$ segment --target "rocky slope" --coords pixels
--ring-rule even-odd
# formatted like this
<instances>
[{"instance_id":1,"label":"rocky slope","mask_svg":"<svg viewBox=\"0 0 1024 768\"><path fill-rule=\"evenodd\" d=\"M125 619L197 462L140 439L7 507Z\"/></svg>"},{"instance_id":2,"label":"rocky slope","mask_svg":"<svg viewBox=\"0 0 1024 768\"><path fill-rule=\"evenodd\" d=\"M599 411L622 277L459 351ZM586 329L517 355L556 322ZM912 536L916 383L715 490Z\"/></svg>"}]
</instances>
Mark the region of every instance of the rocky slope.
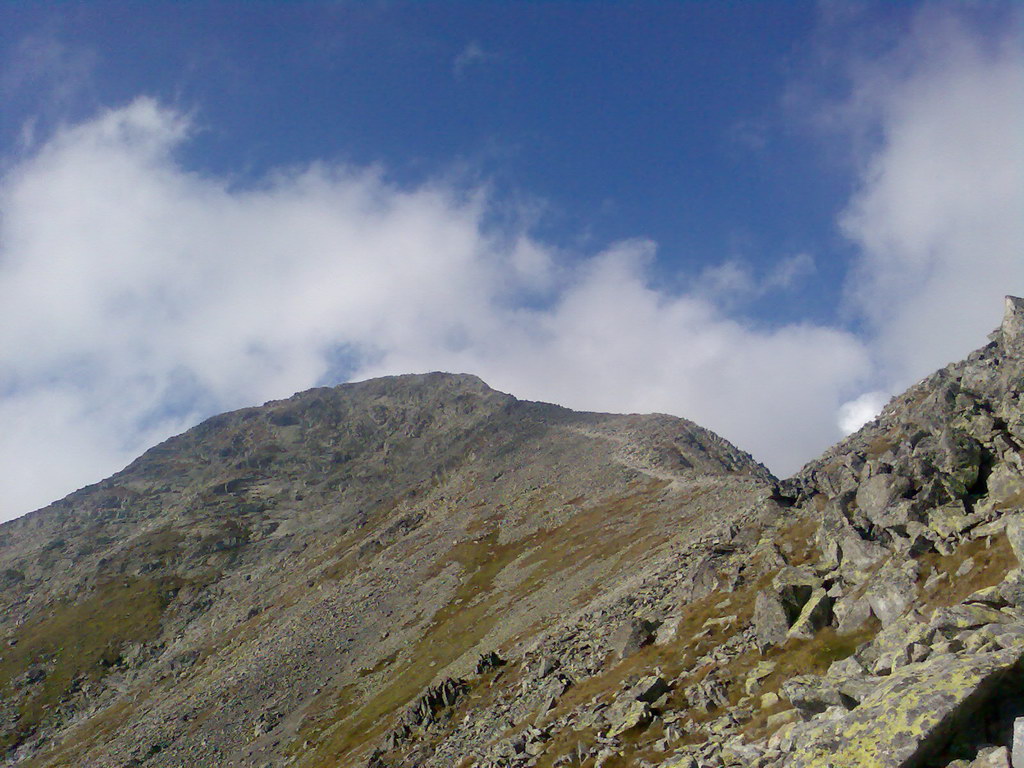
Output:
<instances>
[{"instance_id":1,"label":"rocky slope","mask_svg":"<svg viewBox=\"0 0 1024 768\"><path fill-rule=\"evenodd\" d=\"M1024 581L1018 569L1024 543L1024 301L1008 300L1006 318L989 345L895 398L880 417L781 484L746 454L690 422L669 417L581 414L496 393L474 377L439 374L399 377L306 392L284 401L220 416L153 449L111 478L0 529L0 738L7 764L30 766L588 766L814 766L1009 766L1016 718L1024 713Z\"/></svg>"}]
</instances>

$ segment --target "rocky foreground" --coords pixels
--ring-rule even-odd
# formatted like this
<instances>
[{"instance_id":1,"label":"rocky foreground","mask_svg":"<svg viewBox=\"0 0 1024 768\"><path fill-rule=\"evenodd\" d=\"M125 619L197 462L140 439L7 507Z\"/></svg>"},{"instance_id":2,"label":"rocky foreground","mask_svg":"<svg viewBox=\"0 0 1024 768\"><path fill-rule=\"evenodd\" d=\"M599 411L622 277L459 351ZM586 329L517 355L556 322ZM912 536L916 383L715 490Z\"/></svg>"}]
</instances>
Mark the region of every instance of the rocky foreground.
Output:
<instances>
[{"instance_id":1,"label":"rocky foreground","mask_svg":"<svg viewBox=\"0 0 1024 768\"><path fill-rule=\"evenodd\" d=\"M302 393L288 400L220 416L151 450L123 472L0 529L0 741L7 766L462 766L806 767L1024 767L1024 301L1008 300L1005 320L988 345L895 398L879 418L782 483L746 454L693 423L669 417L581 414L496 393L474 377L438 374L391 378Z\"/></svg>"}]
</instances>

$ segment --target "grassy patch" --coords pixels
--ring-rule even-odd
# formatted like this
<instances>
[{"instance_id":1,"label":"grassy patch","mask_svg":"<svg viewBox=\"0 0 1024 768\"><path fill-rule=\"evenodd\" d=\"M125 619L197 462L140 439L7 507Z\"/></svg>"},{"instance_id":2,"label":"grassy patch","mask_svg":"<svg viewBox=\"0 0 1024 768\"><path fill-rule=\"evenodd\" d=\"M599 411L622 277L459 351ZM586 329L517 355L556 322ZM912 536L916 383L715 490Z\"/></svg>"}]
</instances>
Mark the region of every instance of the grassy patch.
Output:
<instances>
[{"instance_id":1,"label":"grassy patch","mask_svg":"<svg viewBox=\"0 0 1024 768\"><path fill-rule=\"evenodd\" d=\"M819 527L820 523L814 516L808 515L797 519L781 530L774 541L786 557L790 565L794 566L814 564L819 554L817 546L813 544L813 539Z\"/></svg>"},{"instance_id":2,"label":"grassy patch","mask_svg":"<svg viewBox=\"0 0 1024 768\"><path fill-rule=\"evenodd\" d=\"M107 743L130 715L135 711L141 701L147 697L144 693L139 700L133 701L121 700L91 717L75 729L68 738L49 751L25 763L24 768L34 768L38 766L47 766L47 768L78 768L85 764L81 756L85 751L97 745Z\"/></svg>"},{"instance_id":3,"label":"grassy patch","mask_svg":"<svg viewBox=\"0 0 1024 768\"><path fill-rule=\"evenodd\" d=\"M759 653L753 663L763 659L776 662L777 667L763 680L756 696L771 693L780 694L780 705L760 711L756 706L754 716L743 730L750 740L762 738L767 735L766 726L768 716L791 706L781 697L781 687L784 682L800 674L824 674L831 664L851 656L862 644L871 640L880 629L880 624L873 617L863 628L854 633L840 635L831 627L822 628L812 639L792 639L783 645L770 649L762 657ZM740 676L737 681L738 686L743 686L745 676Z\"/></svg>"},{"instance_id":4,"label":"grassy patch","mask_svg":"<svg viewBox=\"0 0 1024 768\"><path fill-rule=\"evenodd\" d=\"M932 552L921 556L918 560L921 566L919 580L922 585L933 573L945 573L947 577L930 595L924 595L925 600L923 610L927 614L936 608L949 606L960 602L977 590L999 584L1011 569L1019 567L1006 535L995 536L990 547L986 547L986 543L982 538L966 542L948 556ZM956 572L969 556L976 563L970 572L961 577L954 576Z\"/></svg>"},{"instance_id":5,"label":"grassy patch","mask_svg":"<svg viewBox=\"0 0 1024 768\"><path fill-rule=\"evenodd\" d=\"M119 661L121 649L128 643L145 641L158 636L161 616L166 603L168 586L143 578L118 579L99 587L80 603L58 603L49 615L23 625L12 637L18 642L14 647L5 648L0 665L0 693L6 696L19 696L19 718L16 728L0 738L0 746L6 748L21 741L35 729L51 709L60 704L82 677L96 679ZM27 694L17 692L14 684L32 669L43 669L45 677L30 688Z\"/></svg>"},{"instance_id":6,"label":"grassy patch","mask_svg":"<svg viewBox=\"0 0 1024 768\"><path fill-rule=\"evenodd\" d=\"M891 435L887 433L875 437L866 445L865 456L869 459L875 459L892 450L898 445L898 441Z\"/></svg>"},{"instance_id":7,"label":"grassy patch","mask_svg":"<svg viewBox=\"0 0 1024 768\"><path fill-rule=\"evenodd\" d=\"M557 581L558 574L570 569L577 569L596 558L639 555L639 548L657 546L658 537L637 539L637 530L643 530L644 505L664 489L664 481L652 481L628 497L612 500L580 511L561 526L536 532L516 541L501 543L498 529L475 530L476 538L459 541L437 562L424 578L435 578L454 561L460 565L462 581L448 605L437 612L405 663L393 668L384 688L372 692L365 701L334 710L335 723L320 728L317 734L300 733L299 737L315 743L299 764L309 768L326 768L355 755L385 733L392 722L392 717L433 682L439 671L474 647L496 625L504 605L512 604ZM508 594L494 589L494 582L498 575L514 561L518 561L529 574ZM527 503L539 509L546 495L542 493L531 496Z\"/></svg>"},{"instance_id":8,"label":"grassy patch","mask_svg":"<svg viewBox=\"0 0 1024 768\"><path fill-rule=\"evenodd\" d=\"M334 725L323 729L323 740L314 746L301 765L319 768L333 767L385 733L391 716L414 699L432 682L439 671L470 649L491 629L498 617L494 609L495 596L489 594L493 579L510 562L521 554L522 542L498 545L496 531L483 538L459 543L450 551L448 557L460 563L463 569L463 580L450 603L439 611L403 666L392 673L391 682L360 704L337 707L333 710ZM300 737L314 741L317 734L300 733Z\"/></svg>"}]
</instances>

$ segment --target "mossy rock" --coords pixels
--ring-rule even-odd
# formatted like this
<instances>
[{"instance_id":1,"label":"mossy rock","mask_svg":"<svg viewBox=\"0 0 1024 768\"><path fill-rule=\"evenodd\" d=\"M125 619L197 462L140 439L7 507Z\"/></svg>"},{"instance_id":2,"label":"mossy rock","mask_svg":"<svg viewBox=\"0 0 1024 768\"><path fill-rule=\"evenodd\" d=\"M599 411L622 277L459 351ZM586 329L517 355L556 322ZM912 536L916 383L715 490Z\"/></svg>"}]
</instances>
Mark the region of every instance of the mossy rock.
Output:
<instances>
[{"instance_id":1,"label":"mossy rock","mask_svg":"<svg viewBox=\"0 0 1024 768\"><path fill-rule=\"evenodd\" d=\"M948 654L939 656L922 663L910 665L893 674L845 718L824 724L798 747L787 762L787 768L918 768L946 744L959 726L967 721L990 696L1006 675L1020 666L1024 649L1014 648L960 659Z\"/></svg>"}]
</instances>

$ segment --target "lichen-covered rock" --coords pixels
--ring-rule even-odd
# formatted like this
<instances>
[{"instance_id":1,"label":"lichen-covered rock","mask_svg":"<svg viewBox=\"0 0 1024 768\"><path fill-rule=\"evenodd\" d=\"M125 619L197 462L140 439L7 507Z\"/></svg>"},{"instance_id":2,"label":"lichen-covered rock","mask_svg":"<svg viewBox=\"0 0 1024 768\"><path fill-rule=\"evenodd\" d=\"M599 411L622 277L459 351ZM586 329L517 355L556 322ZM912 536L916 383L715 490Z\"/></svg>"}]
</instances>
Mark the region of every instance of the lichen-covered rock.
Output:
<instances>
[{"instance_id":1,"label":"lichen-covered rock","mask_svg":"<svg viewBox=\"0 0 1024 768\"><path fill-rule=\"evenodd\" d=\"M1009 751L1003 746L994 746L982 749L977 758L969 764L969 768L1012 768Z\"/></svg>"},{"instance_id":2,"label":"lichen-covered rock","mask_svg":"<svg viewBox=\"0 0 1024 768\"><path fill-rule=\"evenodd\" d=\"M857 506L869 521L880 522L888 507L896 502L911 486L909 479L892 473L882 473L873 475L861 481L857 488L856 497Z\"/></svg>"},{"instance_id":3,"label":"lichen-covered rock","mask_svg":"<svg viewBox=\"0 0 1024 768\"><path fill-rule=\"evenodd\" d=\"M931 510L928 515L928 527L942 538L948 539L960 534L968 528L972 522L961 500Z\"/></svg>"},{"instance_id":4,"label":"lichen-covered rock","mask_svg":"<svg viewBox=\"0 0 1024 768\"><path fill-rule=\"evenodd\" d=\"M815 675L808 674L795 677L788 680L782 685L782 695L799 711L806 716L823 712L830 706L840 706L844 703L839 689L834 681Z\"/></svg>"},{"instance_id":5,"label":"lichen-covered rock","mask_svg":"<svg viewBox=\"0 0 1024 768\"><path fill-rule=\"evenodd\" d=\"M876 690L834 727L823 728L819 737L812 736L799 745L787 759L787 768L916 768L924 765L926 759L941 748L957 726L968 722L973 712L983 703L1006 674L1019 667L1024 647L965 657L945 655L903 668L878 685Z\"/></svg>"},{"instance_id":6,"label":"lichen-covered rock","mask_svg":"<svg viewBox=\"0 0 1024 768\"><path fill-rule=\"evenodd\" d=\"M1024 477L1019 470L1007 461L996 466L992 471L988 479L988 486L989 498L997 509L1006 509L1024 506Z\"/></svg>"},{"instance_id":7,"label":"lichen-covered rock","mask_svg":"<svg viewBox=\"0 0 1024 768\"><path fill-rule=\"evenodd\" d=\"M799 616L787 633L788 637L808 639L812 638L818 630L827 625L831 619L831 607L832 601L823 588L815 588L805 604Z\"/></svg>"},{"instance_id":8,"label":"lichen-covered rock","mask_svg":"<svg viewBox=\"0 0 1024 768\"><path fill-rule=\"evenodd\" d=\"M850 532L842 537L839 542L842 559L842 568L844 576L854 581L861 581L877 563L890 556L890 552L884 547L876 542L863 539L855 533Z\"/></svg>"},{"instance_id":9,"label":"lichen-covered rock","mask_svg":"<svg viewBox=\"0 0 1024 768\"><path fill-rule=\"evenodd\" d=\"M841 634L848 634L859 631L872 617L870 602L862 597L849 596L840 600L834 605L833 613L837 623L837 632Z\"/></svg>"}]
</instances>

